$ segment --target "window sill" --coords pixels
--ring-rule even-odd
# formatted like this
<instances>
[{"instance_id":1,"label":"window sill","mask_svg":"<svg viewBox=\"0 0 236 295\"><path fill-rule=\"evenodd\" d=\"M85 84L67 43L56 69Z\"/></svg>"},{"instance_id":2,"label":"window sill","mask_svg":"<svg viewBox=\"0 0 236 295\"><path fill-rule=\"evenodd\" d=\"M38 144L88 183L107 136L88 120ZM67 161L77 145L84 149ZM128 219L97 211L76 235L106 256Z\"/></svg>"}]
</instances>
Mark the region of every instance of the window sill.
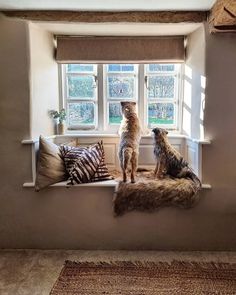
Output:
<instances>
[{"instance_id":1,"label":"window sill","mask_svg":"<svg viewBox=\"0 0 236 295\"><path fill-rule=\"evenodd\" d=\"M116 134L96 133L90 134L92 133L76 133L72 134L68 133L70 134L58 135L54 135L46 137L45 136L46 139L69 138L76 138L80 137L91 138L97 137L110 138L119 138L119 136L116 132ZM168 136L168 138L181 138L190 140L195 143L202 144L210 144L211 142L210 140L206 139L197 139L191 138L183 134L177 133L169 133ZM22 140L21 144L31 144L35 143L39 141L39 138L34 138L36 139L28 139ZM142 135L141 138L152 138L152 135L150 134L146 135Z\"/></svg>"},{"instance_id":2,"label":"window sill","mask_svg":"<svg viewBox=\"0 0 236 295\"><path fill-rule=\"evenodd\" d=\"M54 135L46 138L58 144L68 144L70 143L78 145L88 145L103 139L104 148L107 157L106 161L109 168L113 170L119 169L119 163L117 154L119 143L119 134L104 134L98 133L96 134L76 134ZM200 179L202 180L202 154L203 146L212 143L208 140L192 139L183 134L171 133L168 136L172 145L183 155ZM143 135L140 144L140 154L139 161L140 167L151 169L154 169L155 165L155 160L153 157L153 139L151 135ZM34 187L34 183L36 178L36 171L37 153L39 146L39 138L36 139L23 140L22 144L31 146L32 158L32 182L26 183L25 182L24 187ZM108 182L84 184L82 186L91 186L98 187L115 186L117 182L111 181ZM58 183L53 186L69 187L65 183ZM203 188L210 188L210 185L204 183Z\"/></svg>"},{"instance_id":3,"label":"window sill","mask_svg":"<svg viewBox=\"0 0 236 295\"><path fill-rule=\"evenodd\" d=\"M52 187L64 187L69 188L86 187L117 187L115 186L119 183L115 180L108 180L106 181L102 181L98 182L79 184L73 185L69 185L68 186L67 181L59 182L49 186ZM32 188L36 185L32 182L28 182L30 183L24 183L23 186L25 188ZM209 184L202 184L202 189L211 189L211 185Z\"/></svg>"}]
</instances>

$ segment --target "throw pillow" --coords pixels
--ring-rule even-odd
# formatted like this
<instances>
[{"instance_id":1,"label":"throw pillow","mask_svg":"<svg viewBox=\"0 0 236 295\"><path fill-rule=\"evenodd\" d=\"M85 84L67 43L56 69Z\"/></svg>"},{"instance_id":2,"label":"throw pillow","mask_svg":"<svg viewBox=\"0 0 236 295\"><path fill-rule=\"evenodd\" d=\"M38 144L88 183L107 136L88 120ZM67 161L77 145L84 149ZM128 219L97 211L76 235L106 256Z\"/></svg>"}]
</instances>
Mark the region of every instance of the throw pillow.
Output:
<instances>
[{"instance_id":1,"label":"throw pillow","mask_svg":"<svg viewBox=\"0 0 236 295\"><path fill-rule=\"evenodd\" d=\"M61 153L59 146L44 138L45 137L40 136L39 141L39 149L37 165L37 169L35 185L35 190L38 191L49 186L50 185L62 181L66 179L66 174L65 165Z\"/></svg>"},{"instance_id":2,"label":"throw pillow","mask_svg":"<svg viewBox=\"0 0 236 295\"><path fill-rule=\"evenodd\" d=\"M99 181L110 180L114 178L110 175L110 174L106 164L105 163L105 155L103 145L101 141L100 145L102 152L102 159L100 165L98 167L97 171L96 171L94 176L92 180L93 181Z\"/></svg>"},{"instance_id":3,"label":"throw pillow","mask_svg":"<svg viewBox=\"0 0 236 295\"><path fill-rule=\"evenodd\" d=\"M104 152L102 142L89 147L79 147L61 146L61 149L65 164L69 177L70 184L78 183L78 184L82 183L86 183L96 181L112 179L110 175L104 161Z\"/></svg>"}]
</instances>

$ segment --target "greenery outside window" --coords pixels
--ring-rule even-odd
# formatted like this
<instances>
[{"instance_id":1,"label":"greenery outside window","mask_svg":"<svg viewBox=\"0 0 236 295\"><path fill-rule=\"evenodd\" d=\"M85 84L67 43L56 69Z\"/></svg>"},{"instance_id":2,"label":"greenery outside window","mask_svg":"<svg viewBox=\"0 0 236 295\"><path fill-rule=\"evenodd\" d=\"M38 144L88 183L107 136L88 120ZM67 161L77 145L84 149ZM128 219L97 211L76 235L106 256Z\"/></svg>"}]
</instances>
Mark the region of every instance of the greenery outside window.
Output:
<instances>
[{"instance_id":1,"label":"greenery outside window","mask_svg":"<svg viewBox=\"0 0 236 295\"><path fill-rule=\"evenodd\" d=\"M118 127L122 119L122 115L120 101L138 101L138 85L137 81L138 73L138 65L130 64L110 64L108 65L104 65L104 86L105 90L104 92L104 96L106 103L105 115L106 125L107 129L114 130Z\"/></svg>"},{"instance_id":2,"label":"greenery outside window","mask_svg":"<svg viewBox=\"0 0 236 295\"><path fill-rule=\"evenodd\" d=\"M151 128L158 126L169 129L177 129L178 124L179 102L180 68L180 64L146 64L145 67L145 95L147 101L146 106L147 119L146 123L150 129Z\"/></svg>"},{"instance_id":3,"label":"greenery outside window","mask_svg":"<svg viewBox=\"0 0 236 295\"><path fill-rule=\"evenodd\" d=\"M95 129L97 126L97 65L89 64L68 64L64 66L64 74L63 72L64 80L64 94L68 120L67 123L69 129Z\"/></svg>"},{"instance_id":4,"label":"greenery outside window","mask_svg":"<svg viewBox=\"0 0 236 295\"><path fill-rule=\"evenodd\" d=\"M181 64L164 64L106 64L102 65L90 64L68 64L62 65L62 81L63 105L67 111L67 125L69 130L96 130L100 133L112 133L117 132L122 118L120 101L136 101L138 112L142 127L150 129L157 126L172 130L179 130L180 126L181 110L180 106L181 96Z\"/></svg>"}]
</instances>

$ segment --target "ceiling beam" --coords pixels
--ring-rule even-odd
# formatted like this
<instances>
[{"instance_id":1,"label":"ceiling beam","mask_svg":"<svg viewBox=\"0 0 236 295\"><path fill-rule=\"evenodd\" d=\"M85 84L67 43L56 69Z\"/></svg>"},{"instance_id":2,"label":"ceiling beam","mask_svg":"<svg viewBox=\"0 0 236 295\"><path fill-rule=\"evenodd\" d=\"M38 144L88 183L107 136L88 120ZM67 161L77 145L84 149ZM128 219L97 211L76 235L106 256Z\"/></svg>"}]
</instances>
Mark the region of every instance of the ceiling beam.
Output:
<instances>
[{"instance_id":1,"label":"ceiling beam","mask_svg":"<svg viewBox=\"0 0 236 295\"><path fill-rule=\"evenodd\" d=\"M234 17L236 17L236 2L233 3L232 0L231 2L225 3L225 7L224 7L226 11L232 15Z\"/></svg>"},{"instance_id":2,"label":"ceiling beam","mask_svg":"<svg viewBox=\"0 0 236 295\"><path fill-rule=\"evenodd\" d=\"M217 0L215 4L211 10L209 16L209 20L210 30L212 33L221 32L236 32L236 2L231 0Z\"/></svg>"},{"instance_id":3,"label":"ceiling beam","mask_svg":"<svg viewBox=\"0 0 236 295\"><path fill-rule=\"evenodd\" d=\"M80 11L15 11L2 11L2 13L9 17L19 18L21 19L35 21L43 21L66 22L100 23L112 22L110 23L117 22L150 23L200 23L207 20L207 12L203 11L158 11L152 12L142 11L134 12L136 11L126 12L102 12Z\"/></svg>"}]
</instances>

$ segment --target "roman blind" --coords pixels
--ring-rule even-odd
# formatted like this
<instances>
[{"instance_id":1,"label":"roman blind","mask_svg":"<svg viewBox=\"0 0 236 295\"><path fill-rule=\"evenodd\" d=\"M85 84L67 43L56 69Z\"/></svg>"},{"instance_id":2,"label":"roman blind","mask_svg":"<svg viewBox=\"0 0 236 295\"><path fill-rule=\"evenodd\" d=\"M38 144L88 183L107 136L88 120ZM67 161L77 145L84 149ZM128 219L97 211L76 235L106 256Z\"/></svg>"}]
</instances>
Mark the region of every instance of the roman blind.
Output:
<instances>
[{"instance_id":1,"label":"roman blind","mask_svg":"<svg viewBox=\"0 0 236 295\"><path fill-rule=\"evenodd\" d=\"M183 62L185 57L184 40L184 36L153 37L87 37L57 36L57 41L56 60L60 63L113 63L117 62L122 63L143 63L160 61L161 62L171 61L174 62Z\"/></svg>"}]
</instances>

